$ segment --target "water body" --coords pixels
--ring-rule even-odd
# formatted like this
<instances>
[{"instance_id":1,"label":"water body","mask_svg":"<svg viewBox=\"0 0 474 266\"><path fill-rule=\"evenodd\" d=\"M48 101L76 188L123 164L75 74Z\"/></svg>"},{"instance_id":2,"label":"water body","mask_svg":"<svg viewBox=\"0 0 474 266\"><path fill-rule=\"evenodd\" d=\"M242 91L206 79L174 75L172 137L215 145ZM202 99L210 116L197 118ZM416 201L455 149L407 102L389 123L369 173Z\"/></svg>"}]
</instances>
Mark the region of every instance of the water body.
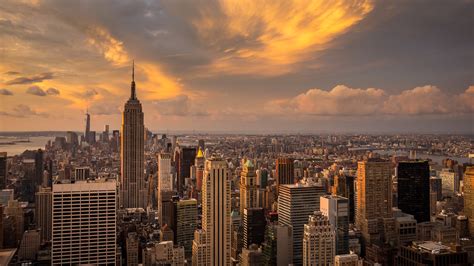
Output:
<instances>
[{"instance_id":1,"label":"water body","mask_svg":"<svg viewBox=\"0 0 474 266\"><path fill-rule=\"evenodd\" d=\"M6 145L0 144L0 152L7 152L7 156L11 156L18 155L22 153L26 150L36 150L40 148L43 149L49 140L53 141L55 137L47 136L40 136L38 137L29 137L30 142L19 142L12 145ZM16 140L23 140L27 138L20 137L22 138L9 137L0 136L0 143L10 142Z\"/></svg>"},{"instance_id":2,"label":"water body","mask_svg":"<svg viewBox=\"0 0 474 266\"><path fill-rule=\"evenodd\" d=\"M466 163L470 163L470 158L466 157L447 156L439 155L425 154L421 153L417 153L417 159L429 159L441 165L443 160L448 158L456 161L461 164ZM373 151L382 155L391 155L404 156L408 156L409 154L410 153L404 151L388 150L375 150Z\"/></svg>"}]
</instances>

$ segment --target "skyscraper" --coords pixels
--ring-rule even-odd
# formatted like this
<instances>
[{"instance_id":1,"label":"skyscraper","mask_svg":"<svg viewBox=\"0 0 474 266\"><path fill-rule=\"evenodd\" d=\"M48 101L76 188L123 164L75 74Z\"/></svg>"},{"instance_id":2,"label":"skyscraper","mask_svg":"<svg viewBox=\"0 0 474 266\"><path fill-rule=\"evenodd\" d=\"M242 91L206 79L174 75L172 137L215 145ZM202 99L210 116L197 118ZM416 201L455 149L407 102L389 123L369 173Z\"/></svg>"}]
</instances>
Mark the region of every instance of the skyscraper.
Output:
<instances>
[{"instance_id":1,"label":"skyscraper","mask_svg":"<svg viewBox=\"0 0 474 266\"><path fill-rule=\"evenodd\" d=\"M320 207L320 196L325 195L325 189L321 186L310 183L296 183L298 184L284 185L280 185L280 193L278 199L278 220L281 225L292 226L293 246L293 263L296 265L302 265L302 249L304 225L308 220L308 216L314 213L314 211L319 211Z\"/></svg>"},{"instance_id":2,"label":"skyscraper","mask_svg":"<svg viewBox=\"0 0 474 266\"><path fill-rule=\"evenodd\" d=\"M197 205L197 201L194 199L181 199L174 202L174 206L175 210L174 212L175 216L173 228L174 234L175 243L180 246L184 247L184 250L186 258L190 258L192 254L192 245L193 241L194 233L197 227L197 218L198 214Z\"/></svg>"},{"instance_id":3,"label":"skyscraper","mask_svg":"<svg viewBox=\"0 0 474 266\"><path fill-rule=\"evenodd\" d=\"M313 266L333 265L335 253L334 244L334 233L327 217L323 216L321 212L317 211L314 214L309 216L308 223L304 225L303 248L303 266Z\"/></svg>"},{"instance_id":4,"label":"skyscraper","mask_svg":"<svg viewBox=\"0 0 474 266\"><path fill-rule=\"evenodd\" d=\"M86 113L86 117L85 122L86 123L85 128L84 137L84 141L90 144L90 134L91 136L90 127L90 115L87 109Z\"/></svg>"},{"instance_id":5,"label":"skyscraper","mask_svg":"<svg viewBox=\"0 0 474 266\"><path fill-rule=\"evenodd\" d=\"M398 181L397 185L398 187L398 208L403 212L413 215L417 222L421 222L430 221L430 171L428 161L411 161L407 162L399 162L397 169Z\"/></svg>"},{"instance_id":6,"label":"skyscraper","mask_svg":"<svg viewBox=\"0 0 474 266\"><path fill-rule=\"evenodd\" d=\"M117 201L116 184L115 180L103 180L99 181L78 181L74 183L54 184L52 190L53 195L52 210L52 253L51 255L52 265L75 264L100 264L115 265L116 253L116 213Z\"/></svg>"},{"instance_id":7,"label":"skyscraper","mask_svg":"<svg viewBox=\"0 0 474 266\"><path fill-rule=\"evenodd\" d=\"M212 158L205 161L205 166L202 196L203 194L202 205L202 228L204 232L204 240L202 234L197 230L195 236L193 247L193 259L195 258L202 262L202 257L206 263L203 265L229 265L231 261L231 200L230 181L227 176L227 164L225 160L216 158ZM204 250L207 254L201 254Z\"/></svg>"},{"instance_id":8,"label":"skyscraper","mask_svg":"<svg viewBox=\"0 0 474 266\"><path fill-rule=\"evenodd\" d=\"M41 230L41 240L42 242L46 241L50 241L52 237L52 192L50 187L46 188L40 187L38 192L36 192L36 196L35 200L36 212L35 211L36 221L38 226Z\"/></svg>"},{"instance_id":9,"label":"skyscraper","mask_svg":"<svg viewBox=\"0 0 474 266\"><path fill-rule=\"evenodd\" d=\"M245 208L243 211L243 248L248 249L251 244L255 244L260 245L264 240L266 223L265 219L264 208Z\"/></svg>"},{"instance_id":10,"label":"skyscraper","mask_svg":"<svg viewBox=\"0 0 474 266\"><path fill-rule=\"evenodd\" d=\"M121 167L120 198L120 205L126 208L146 208L147 202L147 193L146 184L144 178L144 115L142 111L142 107L140 101L136 98L134 75L134 67L132 71L131 95L125 105L122 118L121 153Z\"/></svg>"},{"instance_id":11,"label":"skyscraper","mask_svg":"<svg viewBox=\"0 0 474 266\"><path fill-rule=\"evenodd\" d=\"M471 236L473 236L474 238L474 166L468 166L466 169L463 179L464 185L464 212L465 214L468 218L469 225L468 225Z\"/></svg>"},{"instance_id":12,"label":"skyscraper","mask_svg":"<svg viewBox=\"0 0 474 266\"><path fill-rule=\"evenodd\" d=\"M190 170L192 165L194 165L196 156L196 148L194 147L181 147L178 152L177 156L179 156L179 160L177 160L176 164L177 180L177 189L180 194L184 193L185 187L185 180L186 178L190 178Z\"/></svg>"},{"instance_id":13,"label":"skyscraper","mask_svg":"<svg viewBox=\"0 0 474 266\"><path fill-rule=\"evenodd\" d=\"M324 216L328 217L332 229L335 233L335 238L336 254L349 254L349 203L348 199L343 197L332 195L321 196L320 209Z\"/></svg>"},{"instance_id":14,"label":"skyscraper","mask_svg":"<svg viewBox=\"0 0 474 266\"><path fill-rule=\"evenodd\" d=\"M277 190L279 190L279 186L285 184L293 184L294 182L294 160L290 158L278 158L276 161L276 174Z\"/></svg>"},{"instance_id":15,"label":"skyscraper","mask_svg":"<svg viewBox=\"0 0 474 266\"><path fill-rule=\"evenodd\" d=\"M5 189L7 184L7 153L5 152L0 152L0 189Z\"/></svg>"},{"instance_id":16,"label":"skyscraper","mask_svg":"<svg viewBox=\"0 0 474 266\"><path fill-rule=\"evenodd\" d=\"M390 162L375 158L372 158L358 163L356 188L357 192L356 217L356 225L361 231L366 245L379 240L382 233L381 230L383 227L381 219L392 217L392 185L391 175L392 171Z\"/></svg>"},{"instance_id":17,"label":"skyscraper","mask_svg":"<svg viewBox=\"0 0 474 266\"><path fill-rule=\"evenodd\" d=\"M254 166L251 160L247 160L244 165L241 173L240 184L240 212L242 216L245 208L253 208L258 207L258 202L257 198L258 192L258 188Z\"/></svg>"}]
</instances>

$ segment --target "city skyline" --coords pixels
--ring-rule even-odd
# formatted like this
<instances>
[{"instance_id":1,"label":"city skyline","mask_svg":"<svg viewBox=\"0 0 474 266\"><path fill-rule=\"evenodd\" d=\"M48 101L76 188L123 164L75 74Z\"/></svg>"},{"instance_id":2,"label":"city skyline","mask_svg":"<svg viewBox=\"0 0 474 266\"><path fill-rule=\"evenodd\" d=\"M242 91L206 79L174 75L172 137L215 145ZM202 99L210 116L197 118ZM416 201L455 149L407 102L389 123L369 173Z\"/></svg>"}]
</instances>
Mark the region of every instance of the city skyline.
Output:
<instances>
[{"instance_id":1,"label":"city skyline","mask_svg":"<svg viewBox=\"0 0 474 266\"><path fill-rule=\"evenodd\" d=\"M7 44L0 51L0 131L83 130L84 115L87 107L92 117L91 130L99 130L106 124L117 130L120 126L121 105L126 99L131 60L136 59L138 90L146 117L144 126L153 131L242 132L277 133L282 132L369 132L473 133L472 120L474 109L473 53L471 28L474 5L468 1L451 2L403 1L396 4L379 1L324 2L313 1L308 5L295 1L234 2L223 1L201 1L192 6L173 1L124 1L119 4L88 2L67 3L56 1L6 1L0 8L0 37ZM292 10L291 16L284 10Z\"/></svg>"}]
</instances>

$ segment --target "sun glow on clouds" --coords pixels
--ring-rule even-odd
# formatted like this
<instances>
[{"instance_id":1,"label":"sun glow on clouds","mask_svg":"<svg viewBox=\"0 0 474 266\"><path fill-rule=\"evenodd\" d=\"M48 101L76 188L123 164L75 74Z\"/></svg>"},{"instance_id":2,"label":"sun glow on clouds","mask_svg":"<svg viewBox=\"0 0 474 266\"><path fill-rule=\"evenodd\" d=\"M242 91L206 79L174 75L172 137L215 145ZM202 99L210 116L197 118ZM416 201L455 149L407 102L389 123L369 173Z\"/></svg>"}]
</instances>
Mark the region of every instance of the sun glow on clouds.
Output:
<instances>
[{"instance_id":1,"label":"sun glow on clouds","mask_svg":"<svg viewBox=\"0 0 474 266\"><path fill-rule=\"evenodd\" d=\"M137 88L139 94L141 89L145 94L140 97L147 100L151 100L167 98L175 96L181 93L182 87L177 78L174 77L165 72L160 65L156 63L138 59L136 66ZM104 28L99 27L91 27L88 31L88 43L93 46L96 47L106 60L116 66L131 66L131 57L126 50L122 42L114 37ZM140 76L145 76L146 78L140 80Z\"/></svg>"},{"instance_id":2,"label":"sun glow on clouds","mask_svg":"<svg viewBox=\"0 0 474 266\"><path fill-rule=\"evenodd\" d=\"M373 2L369 0L310 1L302 0L268 0L264 1L246 0L219 0L220 13L212 9L201 10L201 16L193 22L202 41L223 54L220 58L216 59L210 68L217 72L225 72L241 74L256 72L260 74L276 75L292 71L291 65L306 60L315 52L325 49L334 38L342 34L365 17L374 7Z\"/></svg>"}]
</instances>

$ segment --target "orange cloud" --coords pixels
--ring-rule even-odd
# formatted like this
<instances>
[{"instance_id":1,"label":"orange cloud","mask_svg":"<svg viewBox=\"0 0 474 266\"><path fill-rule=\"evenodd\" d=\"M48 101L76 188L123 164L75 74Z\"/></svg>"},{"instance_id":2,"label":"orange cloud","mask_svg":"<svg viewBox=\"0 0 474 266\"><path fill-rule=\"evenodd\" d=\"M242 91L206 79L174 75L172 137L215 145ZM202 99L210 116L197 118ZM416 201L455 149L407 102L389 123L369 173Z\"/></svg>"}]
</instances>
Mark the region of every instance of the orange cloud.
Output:
<instances>
[{"instance_id":1,"label":"orange cloud","mask_svg":"<svg viewBox=\"0 0 474 266\"><path fill-rule=\"evenodd\" d=\"M226 72L242 74L251 73L274 75L288 72L292 70L292 64L304 61L315 52L325 49L334 38L342 34L362 19L373 9L374 5L371 0L355 0L351 1L343 0L336 1L274 0L259 1L251 0L220 0L219 4L222 14L216 14L215 10L210 8L201 10L201 16L193 23L204 43L225 54L213 62L211 69L217 72Z\"/></svg>"}]
</instances>

